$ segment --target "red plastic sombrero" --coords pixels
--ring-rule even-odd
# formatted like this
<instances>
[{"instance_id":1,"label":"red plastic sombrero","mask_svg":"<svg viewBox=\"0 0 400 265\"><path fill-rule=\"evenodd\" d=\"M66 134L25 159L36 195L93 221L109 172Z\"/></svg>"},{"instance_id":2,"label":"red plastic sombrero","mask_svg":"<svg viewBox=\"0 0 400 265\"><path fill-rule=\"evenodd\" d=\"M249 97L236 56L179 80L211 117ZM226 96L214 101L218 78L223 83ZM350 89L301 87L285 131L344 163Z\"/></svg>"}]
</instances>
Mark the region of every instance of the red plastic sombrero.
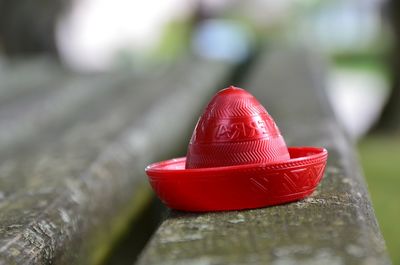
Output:
<instances>
[{"instance_id":1,"label":"red plastic sombrero","mask_svg":"<svg viewBox=\"0 0 400 265\"><path fill-rule=\"evenodd\" d=\"M231 86L218 92L212 99L201 116L196 126L190 141L186 158L178 158L151 164L145 169L154 190L162 201L170 208L188 211L212 211L235 210L256 208L280 204L301 199L311 194L316 188L322 177L326 164L328 154L326 149L315 147L287 147L283 138L274 121L257 99L245 90Z\"/></svg>"}]
</instances>

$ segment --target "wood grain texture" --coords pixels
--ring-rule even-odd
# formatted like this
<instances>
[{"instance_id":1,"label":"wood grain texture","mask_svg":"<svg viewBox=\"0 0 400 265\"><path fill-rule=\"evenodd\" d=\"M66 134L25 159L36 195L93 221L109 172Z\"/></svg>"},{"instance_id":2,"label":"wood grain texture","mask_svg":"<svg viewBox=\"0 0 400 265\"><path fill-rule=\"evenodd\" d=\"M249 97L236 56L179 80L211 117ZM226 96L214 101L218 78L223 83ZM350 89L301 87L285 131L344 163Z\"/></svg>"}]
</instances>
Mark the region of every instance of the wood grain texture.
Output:
<instances>
[{"instance_id":1,"label":"wood grain texture","mask_svg":"<svg viewBox=\"0 0 400 265\"><path fill-rule=\"evenodd\" d=\"M25 145L34 144L41 139L45 141L52 135L57 135L73 123L79 120L89 112L98 111L99 107L120 89L120 84L129 80L126 75L114 76L110 75L96 76L59 76L56 80L46 77L47 73L42 68L43 81L38 88L33 87L37 84L32 82L32 90L37 90L33 93L27 89L26 91L13 100L8 101L0 106L0 152L2 157Z\"/></svg>"},{"instance_id":2,"label":"wood grain texture","mask_svg":"<svg viewBox=\"0 0 400 265\"><path fill-rule=\"evenodd\" d=\"M40 57L22 60L6 60L0 57L0 106L7 104L12 104L14 100L21 98L23 96L35 94L40 94L47 91L54 90L59 87L54 84L60 84L64 79L62 78L71 78L71 74L68 70L61 68L59 64L47 57Z\"/></svg>"},{"instance_id":3,"label":"wood grain texture","mask_svg":"<svg viewBox=\"0 0 400 265\"><path fill-rule=\"evenodd\" d=\"M162 223L139 259L138 264L195 264L199 265L240 264L262 264L285 265L300 264L355 265L390 264L364 181L358 164L353 145L348 139L333 115L325 90L323 64L315 61L316 56L302 49L279 49L274 52L263 54L252 70L243 87L248 88L261 102L275 119L289 145L304 145L323 146L327 148L330 156L324 178L317 191L310 197L294 203L254 210L198 214L172 211L169 218Z\"/></svg>"},{"instance_id":4,"label":"wood grain texture","mask_svg":"<svg viewBox=\"0 0 400 265\"><path fill-rule=\"evenodd\" d=\"M92 111L83 118L79 118L57 136L33 149L11 155L0 164L0 264L98 264L110 249L115 238L124 231L125 227L134 216L139 214L150 200L151 193L144 174L144 167L149 163L182 148L181 144L183 138L189 138L190 128L194 125L193 112L199 112L206 98L214 92L216 84L225 78L230 68L225 65L194 60L182 63L170 68L166 72L141 82L134 79L124 79L112 84L123 87L108 95L108 101L91 101L87 106ZM89 104L100 104L101 108L89 107ZM194 82L199 77L205 82ZM107 81L103 86L111 86Z\"/></svg>"}]
</instances>

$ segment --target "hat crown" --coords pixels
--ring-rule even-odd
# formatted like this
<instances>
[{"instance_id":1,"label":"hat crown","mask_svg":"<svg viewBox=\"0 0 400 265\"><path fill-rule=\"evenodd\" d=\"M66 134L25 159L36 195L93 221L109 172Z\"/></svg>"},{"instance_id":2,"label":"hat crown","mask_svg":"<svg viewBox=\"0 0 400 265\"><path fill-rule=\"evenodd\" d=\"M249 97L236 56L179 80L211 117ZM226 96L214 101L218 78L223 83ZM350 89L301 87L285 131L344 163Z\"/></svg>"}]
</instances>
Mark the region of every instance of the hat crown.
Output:
<instances>
[{"instance_id":1,"label":"hat crown","mask_svg":"<svg viewBox=\"0 0 400 265\"><path fill-rule=\"evenodd\" d=\"M205 109L196 126L189 144L186 163L186 168L201 168L227 166L246 164L264 163L284 161L290 158L287 147L281 134L273 119L255 97L243 89L231 86L218 92L211 100Z\"/></svg>"}]
</instances>

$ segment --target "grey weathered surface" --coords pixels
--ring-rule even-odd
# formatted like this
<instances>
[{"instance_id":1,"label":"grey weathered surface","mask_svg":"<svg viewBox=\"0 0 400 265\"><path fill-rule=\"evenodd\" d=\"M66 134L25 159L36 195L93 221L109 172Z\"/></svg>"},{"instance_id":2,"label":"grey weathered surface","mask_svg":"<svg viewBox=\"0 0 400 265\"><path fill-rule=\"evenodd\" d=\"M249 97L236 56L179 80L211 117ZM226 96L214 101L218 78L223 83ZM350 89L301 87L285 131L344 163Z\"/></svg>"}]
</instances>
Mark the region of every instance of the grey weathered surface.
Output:
<instances>
[{"instance_id":1,"label":"grey weathered surface","mask_svg":"<svg viewBox=\"0 0 400 265\"><path fill-rule=\"evenodd\" d=\"M188 136L190 129L194 123L193 112L198 113L204 102L214 91L215 87L226 78L230 68L225 65L199 61L187 62L170 69L162 75L155 75L152 79L137 83L134 78L131 83L120 83L121 88L107 97L108 101L92 102L86 104L100 104L101 108L87 107L92 110L84 118L80 118L49 141L44 141L34 150L9 155L0 165L0 264L96 264L106 255L116 237L124 230L130 219L134 218L149 201L151 193L144 175L144 166L153 161L171 155ZM196 82L197 78L204 82ZM107 83L102 86L112 86Z\"/></svg>"},{"instance_id":2,"label":"grey weathered surface","mask_svg":"<svg viewBox=\"0 0 400 265\"><path fill-rule=\"evenodd\" d=\"M12 103L15 99L19 99L27 94L37 94L51 90L54 90L58 88L55 84L60 84L63 80L63 78L71 78L71 73L67 70L60 67L59 64L47 57L39 57L26 60L4 60L4 62L0 56L0 106Z\"/></svg>"},{"instance_id":3,"label":"grey weathered surface","mask_svg":"<svg viewBox=\"0 0 400 265\"><path fill-rule=\"evenodd\" d=\"M333 265L348 264L357 265L390 264L364 181L358 165L353 146L343 132L334 117L324 90L323 75L319 65L310 60L314 57L301 50L295 51L284 50L263 55L243 86L249 89L266 107L277 122L289 145L310 145L327 147L330 156L324 178L317 191L310 197L295 203L254 210L198 214L178 212L172 211L169 218L164 221L155 234L137 264L266 264L281 265L304 264L322 264Z\"/></svg>"},{"instance_id":4,"label":"grey weathered surface","mask_svg":"<svg viewBox=\"0 0 400 265\"><path fill-rule=\"evenodd\" d=\"M56 75L51 78L47 76L46 68L38 66L40 69L32 79L25 77L21 77L21 84L16 77L12 83L13 78L5 77L3 82L4 88L0 97L5 101L0 106L0 147L2 156L23 145L35 144L40 139L47 141L50 135L57 135L70 125L78 120L88 112L95 112L95 109L99 110L104 102L120 89L119 85L128 80L133 80L126 75L83 76L63 74ZM42 81L34 79L40 79L40 75L44 75ZM19 93L12 94L10 91L19 91ZM23 81L26 88L21 88ZM20 74L24 75L24 70Z\"/></svg>"}]
</instances>

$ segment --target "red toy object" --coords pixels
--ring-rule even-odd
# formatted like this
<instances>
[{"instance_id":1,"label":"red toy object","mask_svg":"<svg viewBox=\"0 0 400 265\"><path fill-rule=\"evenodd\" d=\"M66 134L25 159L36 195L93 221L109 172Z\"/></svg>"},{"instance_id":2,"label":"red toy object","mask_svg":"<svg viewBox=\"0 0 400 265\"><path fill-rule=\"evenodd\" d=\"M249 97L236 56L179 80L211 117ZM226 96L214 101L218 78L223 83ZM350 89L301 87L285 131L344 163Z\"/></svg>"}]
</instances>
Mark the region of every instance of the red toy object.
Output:
<instances>
[{"instance_id":1,"label":"red toy object","mask_svg":"<svg viewBox=\"0 0 400 265\"><path fill-rule=\"evenodd\" d=\"M287 147L281 134L274 121L261 104L249 93L242 89L231 86L218 92L209 103L197 124L190 141L186 158L173 159L149 165L146 170L151 185L159 197L168 207L179 210L198 212L249 209L281 204L301 199L311 194L316 188L322 177L326 164L328 154L326 149L314 147Z\"/></svg>"}]
</instances>

